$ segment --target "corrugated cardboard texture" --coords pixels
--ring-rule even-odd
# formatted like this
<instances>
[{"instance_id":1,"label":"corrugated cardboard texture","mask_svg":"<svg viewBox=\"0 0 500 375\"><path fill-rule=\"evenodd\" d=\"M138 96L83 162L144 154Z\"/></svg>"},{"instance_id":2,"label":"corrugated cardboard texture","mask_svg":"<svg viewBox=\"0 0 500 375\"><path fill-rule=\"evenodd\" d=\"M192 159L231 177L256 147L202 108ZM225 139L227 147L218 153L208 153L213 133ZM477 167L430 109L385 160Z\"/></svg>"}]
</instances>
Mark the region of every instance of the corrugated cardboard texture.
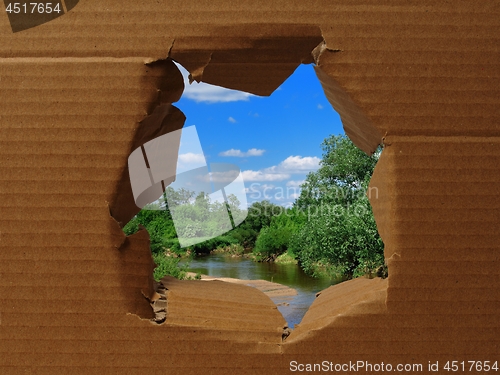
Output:
<instances>
[{"instance_id":1,"label":"corrugated cardboard texture","mask_svg":"<svg viewBox=\"0 0 500 375\"><path fill-rule=\"evenodd\" d=\"M5 374L146 374L153 373L186 374L287 374L290 360L312 363L325 360L335 362L365 360L381 363L422 363L451 360L499 360L500 346L500 188L499 53L500 9L499 1L312 1L141 1L137 2L82 0L69 12L51 22L13 34L6 13L0 13L0 373ZM260 94L270 94L302 62L311 62L314 49L318 75L332 104L339 112L349 135L364 151L371 151L383 140L386 146L371 183L380 193L372 202L389 264L389 280L355 280L336 286L319 296L301 326L282 344L279 318L264 296L252 289L209 282L201 294L200 282L172 283L172 317L175 323L150 323L152 312L145 296L151 295L151 260L145 231L125 239L118 224L134 213L122 186L128 154L144 136L140 128L157 109L161 113L150 136L181 125L184 116L171 106L181 91L168 62L145 65L171 56L190 70L194 79ZM214 307L219 306L221 319L205 324L197 319L203 308L215 318ZM248 300L248 314L237 304Z\"/></svg>"},{"instance_id":2,"label":"corrugated cardboard texture","mask_svg":"<svg viewBox=\"0 0 500 375\"><path fill-rule=\"evenodd\" d=\"M261 292L252 287L219 281L208 282L204 281L180 281L170 277L166 277L162 280L162 284L167 290L168 325L186 325L192 327L202 327L237 332L238 341L249 342L254 340L258 342L272 342L277 351L277 345L281 340L281 336L286 322L274 303ZM267 319L261 319L264 313Z\"/></svg>"}]
</instances>

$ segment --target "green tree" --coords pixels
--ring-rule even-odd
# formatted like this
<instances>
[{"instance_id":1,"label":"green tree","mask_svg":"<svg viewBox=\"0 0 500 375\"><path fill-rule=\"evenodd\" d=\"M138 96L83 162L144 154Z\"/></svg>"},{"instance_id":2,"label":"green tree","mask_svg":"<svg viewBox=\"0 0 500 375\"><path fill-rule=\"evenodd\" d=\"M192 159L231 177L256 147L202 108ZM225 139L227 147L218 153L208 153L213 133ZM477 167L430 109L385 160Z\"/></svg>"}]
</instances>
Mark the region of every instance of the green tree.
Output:
<instances>
[{"instance_id":1,"label":"green tree","mask_svg":"<svg viewBox=\"0 0 500 375\"><path fill-rule=\"evenodd\" d=\"M150 238L150 246L153 253L158 253L162 251L163 245L165 239L173 239L177 236L168 206L166 209L161 209L160 204L155 203L146 206L128 223L124 226L123 230L127 236L135 233L139 230L139 226L143 226L148 231Z\"/></svg>"},{"instance_id":2,"label":"green tree","mask_svg":"<svg viewBox=\"0 0 500 375\"><path fill-rule=\"evenodd\" d=\"M304 215L300 215L296 208L292 208L282 209L281 214L272 217L269 226L263 227L258 235L253 252L257 255L258 259L264 261L274 260L289 249L289 244L290 240L295 233L300 230L306 219Z\"/></svg>"},{"instance_id":3,"label":"green tree","mask_svg":"<svg viewBox=\"0 0 500 375\"><path fill-rule=\"evenodd\" d=\"M314 274L320 265L331 266L336 277L342 276L350 278L362 275L371 272L383 264L383 243L378 233L369 201L365 196L346 208L341 206L334 207L323 205L316 215L310 217L305 224L290 240L290 248L293 253L297 254L300 264L307 273Z\"/></svg>"},{"instance_id":4,"label":"green tree","mask_svg":"<svg viewBox=\"0 0 500 375\"><path fill-rule=\"evenodd\" d=\"M197 253L207 253L221 247L228 247L237 244L241 245L244 249L254 248L257 237L262 228L270 225L272 218L277 215L282 211L282 207L278 206L267 201L254 202L248 209L246 218L235 228L221 235L193 246L193 250ZM243 209L239 208L240 204L235 196L228 195L228 205L233 217L241 217Z\"/></svg>"},{"instance_id":5,"label":"green tree","mask_svg":"<svg viewBox=\"0 0 500 375\"><path fill-rule=\"evenodd\" d=\"M360 150L345 136L331 136L322 143L323 156L318 170L308 175L294 207L305 214L308 219L289 241L290 250L297 255L300 263L306 272L314 274L319 265L328 265L339 276L350 278L372 271L383 263L383 244L377 230L370 204L366 196L366 190L381 150L370 157Z\"/></svg>"},{"instance_id":6,"label":"green tree","mask_svg":"<svg viewBox=\"0 0 500 375\"><path fill-rule=\"evenodd\" d=\"M339 135L334 135L325 139L321 145L323 152L322 160L320 162L320 167L317 171L309 173L304 184L301 187L301 194L293 206L304 209L316 205L321 202L346 206L365 194L366 184L370 179L379 156L381 150L377 150L371 157L367 155L353 144L351 140L345 136Z\"/></svg>"}]
</instances>

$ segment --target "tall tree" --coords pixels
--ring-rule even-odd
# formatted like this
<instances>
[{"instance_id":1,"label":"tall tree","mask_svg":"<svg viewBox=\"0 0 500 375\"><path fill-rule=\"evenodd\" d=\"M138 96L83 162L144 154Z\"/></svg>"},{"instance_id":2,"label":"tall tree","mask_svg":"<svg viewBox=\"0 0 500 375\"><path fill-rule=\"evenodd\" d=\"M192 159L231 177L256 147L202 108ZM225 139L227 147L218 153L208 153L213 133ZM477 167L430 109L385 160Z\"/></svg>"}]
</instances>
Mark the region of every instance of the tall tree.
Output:
<instances>
[{"instance_id":1,"label":"tall tree","mask_svg":"<svg viewBox=\"0 0 500 375\"><path fill-rule=\"evenodd\" d=\"M332 135L324 140L321 146L323 151L322 159L320 162L320 167L317 171L309 173L304 183L301 188L301 193L295 204L295 206L303 209L321 202L326 203L347 205L357 199L360 195L364 194L364 186L369 180L377 163L380 150L370 157L353 144L347 136L337 135Z\"/></svg>"},{"instance_id":2,"label":"tall tree","mask_svg":"<svg viewBox=\"0 0 500 375\"><path fill-rule=\"evenodd\" d=\"M380 154L380 150L370 157L360 150L345 136L331 136L322 143L323 157L318 170L309 174L302 188L301 193L295 204L295 208L307 214L307 221L290 241L290 248L298 257L299 261L306 272L313 273L320 264L332 266L339 276L350 278L372 270L383 263L383 243L378 233L366 192L368 183Z\"/></svg>"}]
</instances>

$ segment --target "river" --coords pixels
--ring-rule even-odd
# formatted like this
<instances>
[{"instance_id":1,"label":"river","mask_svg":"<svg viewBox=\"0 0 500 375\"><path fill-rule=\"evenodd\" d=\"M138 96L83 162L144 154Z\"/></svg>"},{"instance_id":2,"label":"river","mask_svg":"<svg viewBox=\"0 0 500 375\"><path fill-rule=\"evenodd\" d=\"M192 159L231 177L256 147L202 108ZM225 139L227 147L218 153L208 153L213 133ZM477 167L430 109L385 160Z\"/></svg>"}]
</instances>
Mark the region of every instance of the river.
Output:
<instances>
[{"instance_id":1,"label":"river","mask_svg":"<svg viewBox=\"0 0 500 375\"><path fill-rule=\"evenodd\" d=\"M227 277L246 280L265 280L285 285L296 290L298 294L294 296L290 296L271 299L278 305L278 309L282 314L287 322L289 327L293 329L295 325L300 323L307 310L314 300L316 293L338 282L325 278L312 278L305 274L300 267L294 264L284 264L269 262L258 263L246 258L240 257L234 258L220 254L214 254L209 256L197 257L191 261L189 267L189 271L215 277Z\"/></svg>"}]
</instances>

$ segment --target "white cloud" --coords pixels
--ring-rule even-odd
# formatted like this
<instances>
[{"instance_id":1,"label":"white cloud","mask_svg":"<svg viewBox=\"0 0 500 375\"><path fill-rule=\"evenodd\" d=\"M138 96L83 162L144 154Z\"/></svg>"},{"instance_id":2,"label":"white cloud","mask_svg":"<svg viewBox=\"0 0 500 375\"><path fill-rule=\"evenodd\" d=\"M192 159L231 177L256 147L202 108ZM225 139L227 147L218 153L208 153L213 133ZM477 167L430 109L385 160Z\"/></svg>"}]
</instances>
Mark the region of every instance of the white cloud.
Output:
<instances>
[{"instance_id":1,"label":"white cloud","mask_svg":"<svg viewBox=\"0 0 500 375\"><path fill-rule=\"evenodd\" d=\"M266 150L253 148L251 149L249 149L246 154L248 155L246 156L262 156L265 151Z\"/></svg>"},{"instance_id":2,"label":"white cloud","mask_svg":"<svg viewBox=\"0 0 500 375\"><path fill-rule=\"evenodd\" d=\"M228 121L232 123L237 123L236 119L232 118L234 117L230 117L229 116Z\"/></svg>"},{"instance_id":3,"label":"white cloud","mask_svg":"<svg viewBox=\"0 0 500 375\"><path fill-rule=\"evenodd\" d=\"M319 168L319 163L321 159L317 157L307 157L295 156L291 156L286 159L280 164L283 168L287 170L308 171L314 170Z\"/></svg>"},{"instance_id":4,"label":"white cloud","mask_svg":"<svg viewBox=\"0 0 500 375\"><path fill-rule=\"evenodd\" d=\"M253 148L251 150L250 148L247 152L243 152L240 150L236 149L232 149L219 153L219 156L230 157L244 157L257 156L261 156L264 154L265 150Z\"/></svg>"},{"instance_id":5,"label":"white cloud","mask_svg":"<svg viewBox=\"0 0 500 375\"><path fill-rule=\"evenodd\" d=\"M203 154L199 154L188 152L190 153L180 154L178 157L180 162L186 164L192 164L205 163L205 158Z\"/></svg>"},{"instance_id":6,"label":"white cloud","mask_svg":"<svg viewBox=\"0 0 500 375\"><path fill-rule=\"evenodd\" d=\"M242 154L241 150L232 149L219 153L219 156L232 157L230 156L241 157L243 153Z\"/></svg>"},{"instance_id":7,"label":"white cloud","mask_svg":"<svg viewBox=\"0 0 500 375\"><path fill-rule=\"evenodd\" d=\"M320 104L319 105L318 103L317 108L321 110L321 109L325 108Z\"/></svg>"},{"instance_id":8,"label":"white cloud","mask_svg":"<svg viewBox=\"0 0 500 375\"><path fill-rule=\"evenodd\" d=\"M244 181L282 181L290 179L292 174L304 174L318 168L320 159L317 157L312 157L290 156L278 165L263 169L258 171L248 170L242 172ZM297 187L304 181L289 181L286 186L293 187ZM234 154L240 150L230 150Z\"/></svg>"},{"instance_id":9,"label":"white cloud","mask_svg":"<svg viewBox=\"0 0 500 375\"><path fill-rule=\"evenodd\" d=\"M200 103L198 102L213 103L229 102L242 101L248 101L250 97L254 96L254 95L240 91L232 90L201 82L201 83L194 82L190 85L188 77L190 73L179 64L176 64L184 78L185 89L182 96Z\"/></svg>"},{"instance_id":10,"label":"white cloud","mask_svg":"<svg viewBox=\"0 0 500 375\"><path fill-rule=\"evenodd\" d=\"M270 173L306 173L310 171L318 169L319 167L320 158L316 157L289 156L289 157L279 164L279 165L267 168L263 171Z\"/></svg>"},{"instance_id":11,"label":"white cloud","mask_svg":"<svg viewBox=\"0 0 500 375\"><path fill-rule=\"evenodd\" d=\"M286 186L291 187L299 187L306 181L304 180L291 180L286 183Z\"/></svg>"},{"instance_id":12,"label":"white cloud","mask_svg":"<svg viewBox=\"0 0 500 375\"><path fill-rule=\"evenodd\" d=\"M227 102L244 101L248 101L252 94L228 89L204 83L198 83L194 82L190 85L187 81L183 95L187 98L197 102L214 103Z\"/></svg>"},{"instance_id":13,"label":"white cloud","mask_svg":"<svg viewBox=\"0 0 500 375\"><path fill-rule=\"evenodd\" d=\"M242 176L244 181L282 181L287 179L290 178L290 174L278 173L265 173L261 171L257 171L247 170L246 171L242 171Z\"/></svg>"}]
</instances>

